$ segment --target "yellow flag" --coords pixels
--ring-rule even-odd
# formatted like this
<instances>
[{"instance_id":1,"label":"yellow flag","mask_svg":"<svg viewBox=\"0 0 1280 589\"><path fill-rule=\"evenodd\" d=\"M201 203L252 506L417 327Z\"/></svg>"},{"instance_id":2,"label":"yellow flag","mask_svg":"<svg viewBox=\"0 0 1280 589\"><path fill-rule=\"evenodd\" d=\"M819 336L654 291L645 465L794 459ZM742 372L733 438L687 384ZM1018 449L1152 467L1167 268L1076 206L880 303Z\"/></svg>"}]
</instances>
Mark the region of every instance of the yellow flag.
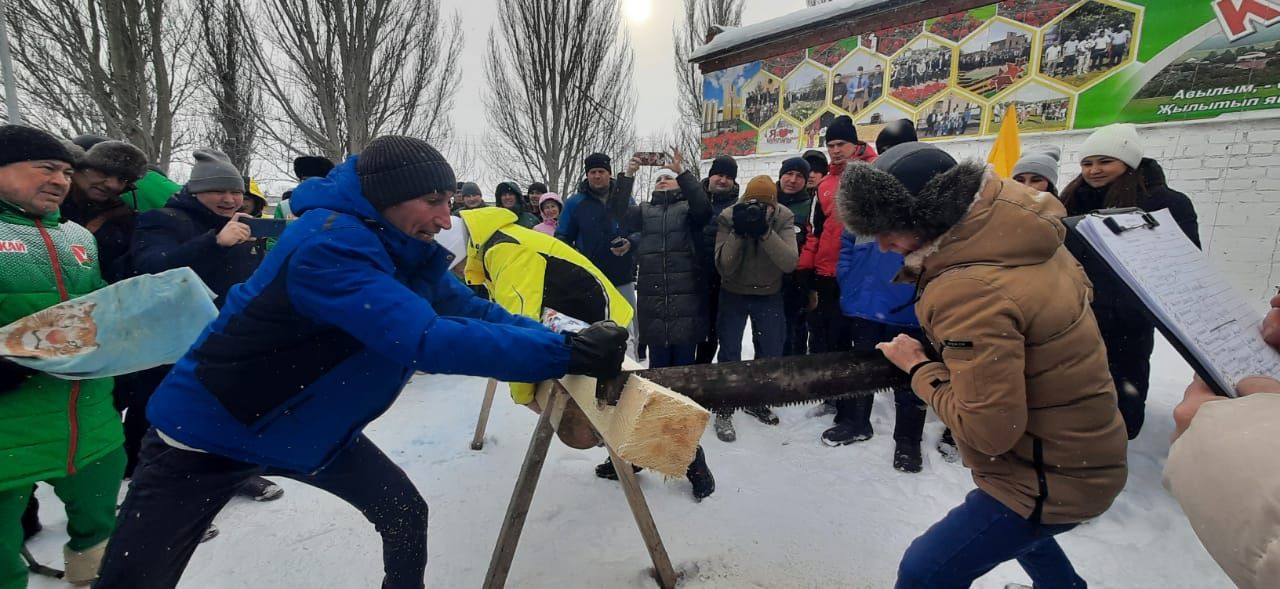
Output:
<instances>
[{"instance_id":1,"label":"yellow flag","mask_svg":"<svg viewBox=\"0 0 1280 589\"><path fill-rule=\"evenodd\" d=\"M1011 177L1014 167L1021 156L1020 140L1017 121L1017 111L1014 104L1009 104L1005 114L997 138L988 158L988 162L994 165L996 173L1000 176L1007 178Z\"/></svg>"}]
</instances>

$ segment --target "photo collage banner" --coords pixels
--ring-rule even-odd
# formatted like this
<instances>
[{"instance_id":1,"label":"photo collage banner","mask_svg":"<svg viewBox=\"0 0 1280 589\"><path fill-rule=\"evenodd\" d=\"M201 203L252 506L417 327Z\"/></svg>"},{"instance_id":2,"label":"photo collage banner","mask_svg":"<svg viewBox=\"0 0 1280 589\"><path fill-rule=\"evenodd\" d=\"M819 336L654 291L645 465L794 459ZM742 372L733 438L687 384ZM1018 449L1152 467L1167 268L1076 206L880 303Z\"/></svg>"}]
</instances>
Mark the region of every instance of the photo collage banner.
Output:
<instances>
[{"instance_id":1,"label":"photo collage banner","mask_svg":"<svg viewBox=\"0 0 1280 589\"><path fill-rule=\"evenodd\" d=\"M1145 123L1210 118L1229 113L1280 107L1280 0L1007 0L963 12L877 31L706 74L703 83L702 158L801 151L822 146L826 127L839 114L853 117L861 140L872 141L886 122L907 117L915 121L921 139L931 140L996 134L1011 104L1023 133L1093 128L1116 122Z\"/></svg>"}]
</instances>

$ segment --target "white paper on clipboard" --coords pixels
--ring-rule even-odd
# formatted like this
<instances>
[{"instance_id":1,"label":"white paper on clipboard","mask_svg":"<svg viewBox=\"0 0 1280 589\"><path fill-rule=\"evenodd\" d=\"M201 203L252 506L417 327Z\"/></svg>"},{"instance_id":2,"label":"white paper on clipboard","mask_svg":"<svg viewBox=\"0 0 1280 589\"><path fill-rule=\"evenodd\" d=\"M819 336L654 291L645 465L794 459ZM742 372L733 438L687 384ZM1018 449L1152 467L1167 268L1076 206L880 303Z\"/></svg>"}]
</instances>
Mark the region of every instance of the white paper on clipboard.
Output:
<instances>
[{"instance_id":1,"label":"white paper on clipboard","mask_svg":"<svg viewBox=\"0 0 1280 589\"><path fill-rule=\"evenodd\" d=\"M1134 292L1155 317L1204 368L1204 377L1213 379L1221 390L1234 396L1235 384L1242 378L1259 375L1280 379L1280 354L1264 342L1260 332L1263 310L1230 284L1228 280L1183 233L1167 209L1149 213L1159 224L1149 228L1141 213L1124 213L1109 215L1122 230L1118 234L1107 226L1103 215L1087 215L1074 228Z\"/></svg>"}]
</instances>

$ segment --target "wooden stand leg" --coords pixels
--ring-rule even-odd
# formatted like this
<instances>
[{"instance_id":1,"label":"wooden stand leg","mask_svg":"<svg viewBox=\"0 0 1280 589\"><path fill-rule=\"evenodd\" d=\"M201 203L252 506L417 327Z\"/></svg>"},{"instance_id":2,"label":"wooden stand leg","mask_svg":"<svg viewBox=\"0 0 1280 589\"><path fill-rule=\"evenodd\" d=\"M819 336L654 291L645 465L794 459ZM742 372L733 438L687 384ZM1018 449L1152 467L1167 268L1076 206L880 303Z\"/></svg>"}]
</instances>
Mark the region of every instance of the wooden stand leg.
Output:
<instances>
[{"instance_id":1,"label":"wooden stand leg","mask_svg":"<svg viewBox=\"0 0 1280 589\"><path fill-rule=\"evenodd\" d=\"M606 446L629 505L654 566L655 576L661 589L675 589L677 577L641 489L630 464L622 460L612 449Z\"/></svg>"},{"instance_id":2,"label":"wooden stand leg","mask_svg":"<svg viewBox=\"0 0 1280 589\"><path fill-rule=\"evenodd\" d=\"M539 419L533 435L504 519L503 525L497 541L483 587L487 589L501 589L505 584L529 508L555 429L563 413L568 400L567 394L558 390L552 396Z\"/></svg>"},{"instance_id":3,"label":"wooden stand leg","mask_svg":"<svg viewBox=\"0 0 1280 589\"><path fill-rule=\"evenodd\" d=\"M490 378L487 383L485 394L472 442L470 448L477 451L483 450L484 440L483 440L490 412L494 399L497 386L497 380Z\"/></svg>"}]
</instances>

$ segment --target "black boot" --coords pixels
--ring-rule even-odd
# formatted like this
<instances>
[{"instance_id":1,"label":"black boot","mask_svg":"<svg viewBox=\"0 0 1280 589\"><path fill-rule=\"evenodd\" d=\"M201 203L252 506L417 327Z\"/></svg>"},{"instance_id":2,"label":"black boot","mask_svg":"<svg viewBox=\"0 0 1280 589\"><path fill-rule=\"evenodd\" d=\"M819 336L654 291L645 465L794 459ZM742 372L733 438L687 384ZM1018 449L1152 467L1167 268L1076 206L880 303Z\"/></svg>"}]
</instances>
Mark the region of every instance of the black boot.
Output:
<instances>
[{"instance_id":1,"label":"black boot","mask_svg":"<svg viewBox=\"0 0 1280 589\"><path fill-rule=\"evenodd\" d=\"M280 498L284 493L283 489L271 481L261 476L253 476L241 483L237 490L240 495L247 497L259 502L273 501Z\"/></svg>"},{"instance_id":2,"label":"black boot","mask_svg":"<svg viewBox=\"0 0 1280 589\"><path fill-rule=\"evenodd\" d=\"M896 445L894 454L893 465L896 470L906 473L919 473L922 469L922 458L920 446L920 442L902 441L900 440L895 442Z\"/></svg>"},{"instance_id":3,"label":"black boot","mask_svg":"<svg viewBox=\"0 0 1280 589\"><path fill-rule=\"evenodd\" d=\"M609 480L618 480L619 477L611 459L606 459L604 462L596 467L595 472L597 477ZM632 467L634 473L640 472L642 468L633 464Z\"/></svg>"},{"instance_id":4,"label":"black boot","mask_svg":"<svg viewBox=\"0 0 1280 589\"><path fill-rule=\"evenodd\" d=\"M951 463L957 462L960 458L958 450L950 429L948 428L943 433L937 445L937 449L944 461Z\"/></svg>"},{"instance_id":5,"label":"black boot","mask_svg":"<svg viewBox=\"0 0 1280 589\"><path fill-rule=\"evenodd\" d=\"M772 411L769 407L765 406L748 407L743 410L745 413L755 418L762 423L766 425L776 426L780 423L779 419Z\"/></svg>"},{"instance_id":6,"label":"black boot","mask_svg":"<svg viewBox=\"0 0 1280 589\"><path fill-rule=\"evenodd\" d=\"M687 477L692 486L692 494L696 501L700 501L714 493L715 489L715 479L706 463L704 451L699 445L694 460L690 465L687 471Z\"/></svg>"},{"instance_id":7,"label":"black boot","mask_svg":"<svg viewBox=\"0 0 1280 589\"><path fill-rule=\"evenodd\" d=\"M835 420L835 426L825 431L822 435L822 440L826 445L835 447L868 440L873 437L874 432L869 420L874 397L870 395L862 395L851 399L840 400L836 403L837 409Z\"/></svg>"},{"instance_id":8,"label":"black boot","mask_svg":"<svg viewBox=\"0 0 1280 589\"><path fill-rule=\"evenodd\" d=\"M22 516L21 521L24 542L38 533L43 529L38 517L39 503L35 496L35 485L32 485L32 492L25 510Z\"/></svg>"},{"instance_id":9,"label":"black boot","mask_svg":"<svg viewBox=\"0 0 1280 589\"><path fill-rule=\"evenodd\" d=\"M919 473L922 469L921 442L926 413L925 404L908 391L895 394L895 427L894 431L895 449L893 464L895 469L907 473Z\"/></svg>"}]
</instances>

